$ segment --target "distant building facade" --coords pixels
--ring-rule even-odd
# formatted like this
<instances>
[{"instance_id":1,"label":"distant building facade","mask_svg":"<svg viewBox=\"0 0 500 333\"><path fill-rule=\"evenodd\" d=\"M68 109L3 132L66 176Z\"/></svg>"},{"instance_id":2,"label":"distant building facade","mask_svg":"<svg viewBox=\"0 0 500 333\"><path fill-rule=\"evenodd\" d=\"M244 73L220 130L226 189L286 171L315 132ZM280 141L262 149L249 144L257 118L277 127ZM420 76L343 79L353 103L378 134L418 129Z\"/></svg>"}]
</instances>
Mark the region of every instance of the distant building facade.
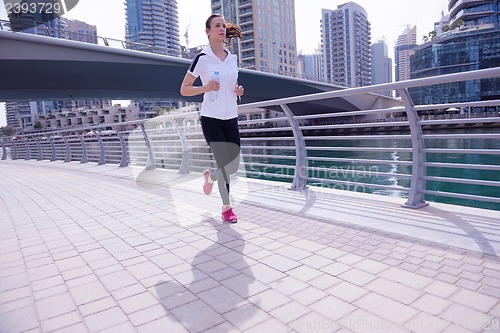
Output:
<instances>
[{"instance_id":1,"label":"distant building facade","mask_svg":"<svg viewBox=\"0 0 500 333\"><path fill-rule=\"evenodd\" d=\"M392 59L388 55L388 46L386 41L382 39L373 44L372 45L372 84L379 84L388 83L392 82ZM392 96L392 91L382 91L381 94L388 96Z\"/></svg>"},{"instance_id":2,"label":"distant building facade","mask_svg":"<svg viewBox=\"0 0 500 333\"><path fill-rule=\"evenodd\" d=\"M159 53L172 56L181 57L183 52L181 51L179 27L177 0L126 0L126 39L128 43L128 48L142 51ZM155 117L157 114L155 110L173 107L177 104L177 100L167 99L137 99L131 103L140 107L139 119L145 119Z\"/></svg>"},{"instance_id":3,"label":"distant building facade","mask_svg":"<svg viewBox=\"0 0 500 333\"><path fill-rule=\"evenodd\" d=\"M140 46L132 43L139 43L148 45L157 53L175 56L180 56L181 49L180 44L179 22L178 17L177 0L125 0L126 12L126 40L131 43L128 47L132 49L136 49L144 51L148 51L148 49L144 49Z\"/></svg>"},{"instance_id":4,"label":"distant building facade","mask_svg":"<svg viewBox=\"0 0 500 333\"><path fill-rule=\"evenodd\" d=\"M295 14L295 0L211 0L212 13L221 14L225 17L226 21L238 24L241 28L243 37L241 41L234 41L232 46L233 52L237 55L242 67L286 75L295 75L297 71L297 60Z\"/></svg>"},{"instance_id":5,"label":"distant building facade","mask_svg":"<svg viewBox=\"0 0 500 333\"><path fill-rule=\"evenodd\" d=\"M323 81L323 67L321 50L316 50L315 54L299 55L298 58L298 64L297 71L298 77L310 80L317 81Z\"/></svg>"},{"instance_id":6,"label":"distant building facade","mask_svg":"<svg viewBox=\"0 0 500 333\"><path fill-rule=\"evenodd\" d=\"M425 77L490 68L500 66L500 29L498 8L499 0L491 0L487 1L479 0L460 1L450 0L448 8L450 13L449 17L451 30L433 38L428 42L418 47L411 59L411 78L415 79ZM415 104L427 104L474 101L500 99L500 78L495 78L472 81L464 81L410 89L409 91Z\"/></svg>"},{"instance_id":7,"label":"distant building facade","mask_svg":"<svg viewBox=\"0 0 500 333\"><path fill-rule=\"evenodd\" d=\"M371 84L371 27L366 10L359 5L353 2L349 2L339 6L336 10L322 9L322 16L321 26L322 38L322 48L324 73L324 77L327 82L348 87L356 87L367 86Z\"/></svg>"},{"instance_id":8,"label":"distant building facade","mask_svg":"<svg viewBox=\"0 0 500 333\"><path fill-rule=\"evenodd\" d=\"M395 47L395 80L396 82L410 79L410 58L414 53L417 46L417 31L416 26L407 26L402 33L398 38Z\"/></svg>"},{"instance_id":9,"label":"distant building facade","mask_svg":"<svg viewBox=\"0 0 500 333\"><path fill-rule=\"evenodd\" d=\"M40 123L41 128L47 129L62 128L71 128L107 124L119 123L129 121L134 121L139 119L139 108L131 105L127 107L122 107L119 105L115 105L107 108L99 109L58 110L49 115L40 115L36 116L36 120Z\"/></svg>"}]
</instances>

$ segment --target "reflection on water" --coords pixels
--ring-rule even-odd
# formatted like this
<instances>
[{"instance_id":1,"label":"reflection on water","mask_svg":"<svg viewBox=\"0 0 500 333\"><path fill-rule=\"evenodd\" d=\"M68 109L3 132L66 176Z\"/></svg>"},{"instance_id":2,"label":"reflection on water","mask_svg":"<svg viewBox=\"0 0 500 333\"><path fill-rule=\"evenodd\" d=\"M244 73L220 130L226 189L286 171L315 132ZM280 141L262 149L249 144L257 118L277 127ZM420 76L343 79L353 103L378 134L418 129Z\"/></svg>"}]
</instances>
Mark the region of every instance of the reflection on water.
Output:
<instances>
[{"instance_id":1,"label":"reflection on water","mask_svg":"<svg viewBox=\"0 0 500 333\"><path fill-rule=\"evenodd\" d=\"M358 140L308 140L309 176L316 179L310 181L308 185L328 187L339 189L401 197L407 197L407 191L401 190L410 187L411 164L401 164L400 161L411 161L411 152L401 151L400 148L411 148L411 141L407 139L390 139L370 138ZM454 182L427 181L426 189L436 191L461 193L481 196L500 197L498 187L490 186L462 184ZM427 148L468 149L500 149L500 143L498 139L426 139L425 144ZM500 157L496 155L473 154L427 153L426 162L433 162L467 164L500 165ZM500 175L499 171L455 168L427 167L427 176L473 179L496 181L500 181ZM252 142L252 146L258 145L264 148L251 150L252 154L291 156L295 156L293 141L283 140L284 141ZM500 204L426 195L425 200L500 210ZM289 168L253 166L252 169L275 174L275 177L266 177L262 175L253 176L257 178L291 182L291 178L285 178L280 175L294 176L295 168ZM270 157L247 160L247 162L269 163L295 166L295 160L291 159ZM462 129L453 130L432 131L432 134L461 133L479 134L484 131L480 129ZM359 147L394 148L394 151L359 151L349 150L348 147ZM369 163L355 164L351 159L383 160ZM370 188L358 183L390 186L390 189ZM346 159L339 161L313 160L316 158L325 158ZM280 146L284 149L265 149L265 146ZM328 147L344 149L334 151L324 149ZM392 133L380 133L381 134L406 134L408 133ZM333 184L328 180L340 181ZM487 129L490 134L493 129ZM495 131L500 133L500 128Z\"/></svg>"}]
</instances>

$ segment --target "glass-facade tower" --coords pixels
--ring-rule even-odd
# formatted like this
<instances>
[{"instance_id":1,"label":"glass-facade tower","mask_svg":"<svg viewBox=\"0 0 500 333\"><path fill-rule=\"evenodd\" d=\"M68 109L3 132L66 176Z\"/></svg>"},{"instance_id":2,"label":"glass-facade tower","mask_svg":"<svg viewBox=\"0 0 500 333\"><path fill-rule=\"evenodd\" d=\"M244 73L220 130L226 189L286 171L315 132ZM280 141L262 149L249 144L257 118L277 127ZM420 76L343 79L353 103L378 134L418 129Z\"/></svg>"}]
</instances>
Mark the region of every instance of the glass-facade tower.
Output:
<instances>
[{"instance_id":1,"label":"glass-facade tower","mask_svg":"<svg viewBox=\"0 0 500 333\"><path fill-rule=\"evenodd\" d=\"M388 83L392 82L392 59L388 55L388 46L385 40L383 38L372 45L372 84L379 84ZM380 93L388 96L392 96L392 91L385 91Z\"/></svg>"},{"instance_id":2,"label":"glass-facade tower","mask_svg":"<svg viewBox=\"0 0 500 333\"><path fill-rule=\"evenodd\" d=\"M335 10L322 9L322 16L321 26L322 36L322 48L325 80L331 83L349 87L356 87L367 86L371 84L371 25L368 19L366 10L359 5L353 2L349 2L341 5Z\"/></svg>"},{"instance_id":3,"label":"glass-facade tower","mask_svg":"<svg viewBox=\"0 0 500 333\"><path fill-rule=\"evenodd\" d=\"M180 56L180 39L178 15L177 0L125 0L126 10L126 40L132 42L146 44L153 48L156 53L167 54L167 55ZM134 45L129 45L129 48L142 50L140 46Z\"/></svg>"},{"instance_id":4,"label":"glass-facade tower","mask_svg":"<svg viewBox=\"0 0 500 333\"><path fill-rule=\"evenodd\" d=\"M126 40L132 42L141 44L129 44L127 48L149 52L153 51L156 53L179 57L181 57L181 52L179 26L177 0L126 0ZM140 108L139 117L142 119L155 117L157 114L156 110L167 108L174 108L177 102L170 99L139 99L131 102Z\"/></svg>"},{"instance_id":5,"label":"glass-facade tower","mask_svg":"<svg viewBox=\"0 0 500 333\"><path fill-rule=\"evenodd\" d=\"M499 0L476 0L462 1L450 0L448 7L450 14L450 24L451 30L418 47L410 60L411 79L497 67L500 66L500 45ZM458 82L411 89L409 91L415 104L428 104L454 102L461 102L500 99L500 78L495 78L478 80Z\"/></svg>"}]
</instances>

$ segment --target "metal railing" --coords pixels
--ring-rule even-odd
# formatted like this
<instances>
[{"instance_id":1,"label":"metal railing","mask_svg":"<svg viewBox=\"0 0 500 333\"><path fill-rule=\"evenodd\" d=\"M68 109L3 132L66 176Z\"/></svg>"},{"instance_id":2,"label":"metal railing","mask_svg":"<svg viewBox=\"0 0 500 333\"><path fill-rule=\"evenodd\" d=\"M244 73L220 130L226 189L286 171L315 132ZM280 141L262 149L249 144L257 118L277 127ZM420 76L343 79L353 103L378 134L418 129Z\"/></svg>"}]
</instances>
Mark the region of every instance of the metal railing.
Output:
<instances>
[{"instance_id":1,"label":"metal railing","mask_svg":"<svg viewBox=\"0 0 500 333\"><path fill-rule=\"evenodd\" d=\"M291 189L300 190L308 186L321 186L383 194L396 194L407 199L403 206L417 208L427 205L426 197L450 198L493 204L485 208L500 208L500 177L500 118L498 113L500 100L424 105L414 106L407 88L461 81L500 77L500 68L489 69L316 94L293 97L240 105L240 114L247 114L256 119L240 121L243 163L240 175L291 182ZM175 169L182 173L202 170L213 165L213 159L204 139L198 122L199 114L191 112L162 116L148 120L52 131L41 131L1 140L2 152L1 158L71 161L117 164L121 166L133 165L148 169L157 168ZM405 107L295 116L293 110L296 103L350 96L396 89L402 97ZM427 113L455 108L472 110L479 108L492 110L486 117L431 119ZM480 133L462 132L455 128L474 129L481 126ZM443 190L443 185L463 186L461 190ZM279 116L265 118L271 112L275 112ZM449 129L445 134L437 130Z\"/></svg>"}]
</instances>

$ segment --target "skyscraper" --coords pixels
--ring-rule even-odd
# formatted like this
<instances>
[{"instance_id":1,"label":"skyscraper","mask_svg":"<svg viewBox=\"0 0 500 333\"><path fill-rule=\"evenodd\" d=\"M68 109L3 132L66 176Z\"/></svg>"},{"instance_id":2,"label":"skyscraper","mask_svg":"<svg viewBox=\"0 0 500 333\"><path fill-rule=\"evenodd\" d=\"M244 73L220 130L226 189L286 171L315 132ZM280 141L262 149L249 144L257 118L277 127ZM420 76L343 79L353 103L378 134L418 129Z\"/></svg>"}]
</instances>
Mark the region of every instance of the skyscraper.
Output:
<instances>
[{"instance_id":1,"label":"skyscraper","mask_svg":"<svg viewBox=\"0 0 500 333\"><path fill-rule=\"evenodd\" d=\"M396 67L395 74L395 81L401 81L410 79L410 58L414 53L417 46L417 39L416 26L411 27L407 26L397 40L395 48L395 63Z\"/></svg>"},{"instance_id":2,"label":"skyscraper","mask_svg":"<svg viewBox=\"0 0 500 333\"><path fill-rule=\"evenodd\" d=\"M146 44L153 48L156 53L167 54L167 55L180 56L180 38L177 5L177 0L125 0L126 10L126 40L132 42ZM130 48L137 49L136 45L129 45Z\"/></svg>"},{"instance_id":3,"label":"skyscraper","mask_svg":"<svg viewBox=\"0 0 500 333\"><path fill-rule=\"evenodd\" d=\"M323 9L321 25L323 56L325 81L349 87L357 87L371 85L371 25L368 19L366 10L359 5L353 2L349 2L341 5L335 10Z\"/></svg>"},{"instance_id":4,"label":"skyscraper","mask_svg":"<svg viewBox=\"0 0 500 333\"><path fill-rule=\"evenodd\" d=\"M145 44L149 47L132 44L127 45L129 48L143 51L151 51L151 48L156 53L180 57L181 52L179 26L177 6L177 0L126 0L126 40L130 42ZM156 110L164 108L174 107L177 102L167 99L141 99L131 102L140 108L139 118L151 118L157 115Z\"/></svg>"},{"instance_id":5,"label":"skyscraper","mask_svg":"<svg viewBox=\"0 0 500 333\"><path fill-rule=\"evenodd\" d=\"M299 77L315 81L323 81L322 69L323 71L322 62L322 55L320 49L316 49L315 54L301 55L298 56L298 66L297 71Z\"/></svg>"},{"instance_id":6,"label":"skyscraper","mask_svg":"<svg viewBox=\"0 0 500 333\"><path fill-rule=\"evenodd\" d=\"M392 59L388 57L388 47L386 41L382 39L373 44L372 45L372 84L379 84L388 83L392 82ZM380 93L388 96L392 95L392 91L385 91Z\"/></svg>"},{"instance_id":7,"label":"skyscraper","mask_svg":"<svg viewBox=\"0 0 500 333\"><path fill-rule=\"evenodd\" d=\"M243 67L287 75L295 75L297 63L295 17L294 0L211 0L212 12L218 14L222 14L227 21L238 24L242 30L243 37L241 42L233 42L233 49Z\"/></svg>"},{"instance_id":8,"label":"skyscraper","mask_svg":"<svg viewBox=\"0 0 500 333\"><path fill-rule=\"evenodd\" d=\"M448 5L450 30L432 38L427 42L417 47L410 60L411 79L497 67L500 63L500 29L499 0L471 0L465 1L449 0ZM495 78L470 81L463 81L409 89L410 94L415 104L425 104L474 101L500 99L500 78ZM478 112L486 109L477 108Z\"/></svg>"}]
</instances>

